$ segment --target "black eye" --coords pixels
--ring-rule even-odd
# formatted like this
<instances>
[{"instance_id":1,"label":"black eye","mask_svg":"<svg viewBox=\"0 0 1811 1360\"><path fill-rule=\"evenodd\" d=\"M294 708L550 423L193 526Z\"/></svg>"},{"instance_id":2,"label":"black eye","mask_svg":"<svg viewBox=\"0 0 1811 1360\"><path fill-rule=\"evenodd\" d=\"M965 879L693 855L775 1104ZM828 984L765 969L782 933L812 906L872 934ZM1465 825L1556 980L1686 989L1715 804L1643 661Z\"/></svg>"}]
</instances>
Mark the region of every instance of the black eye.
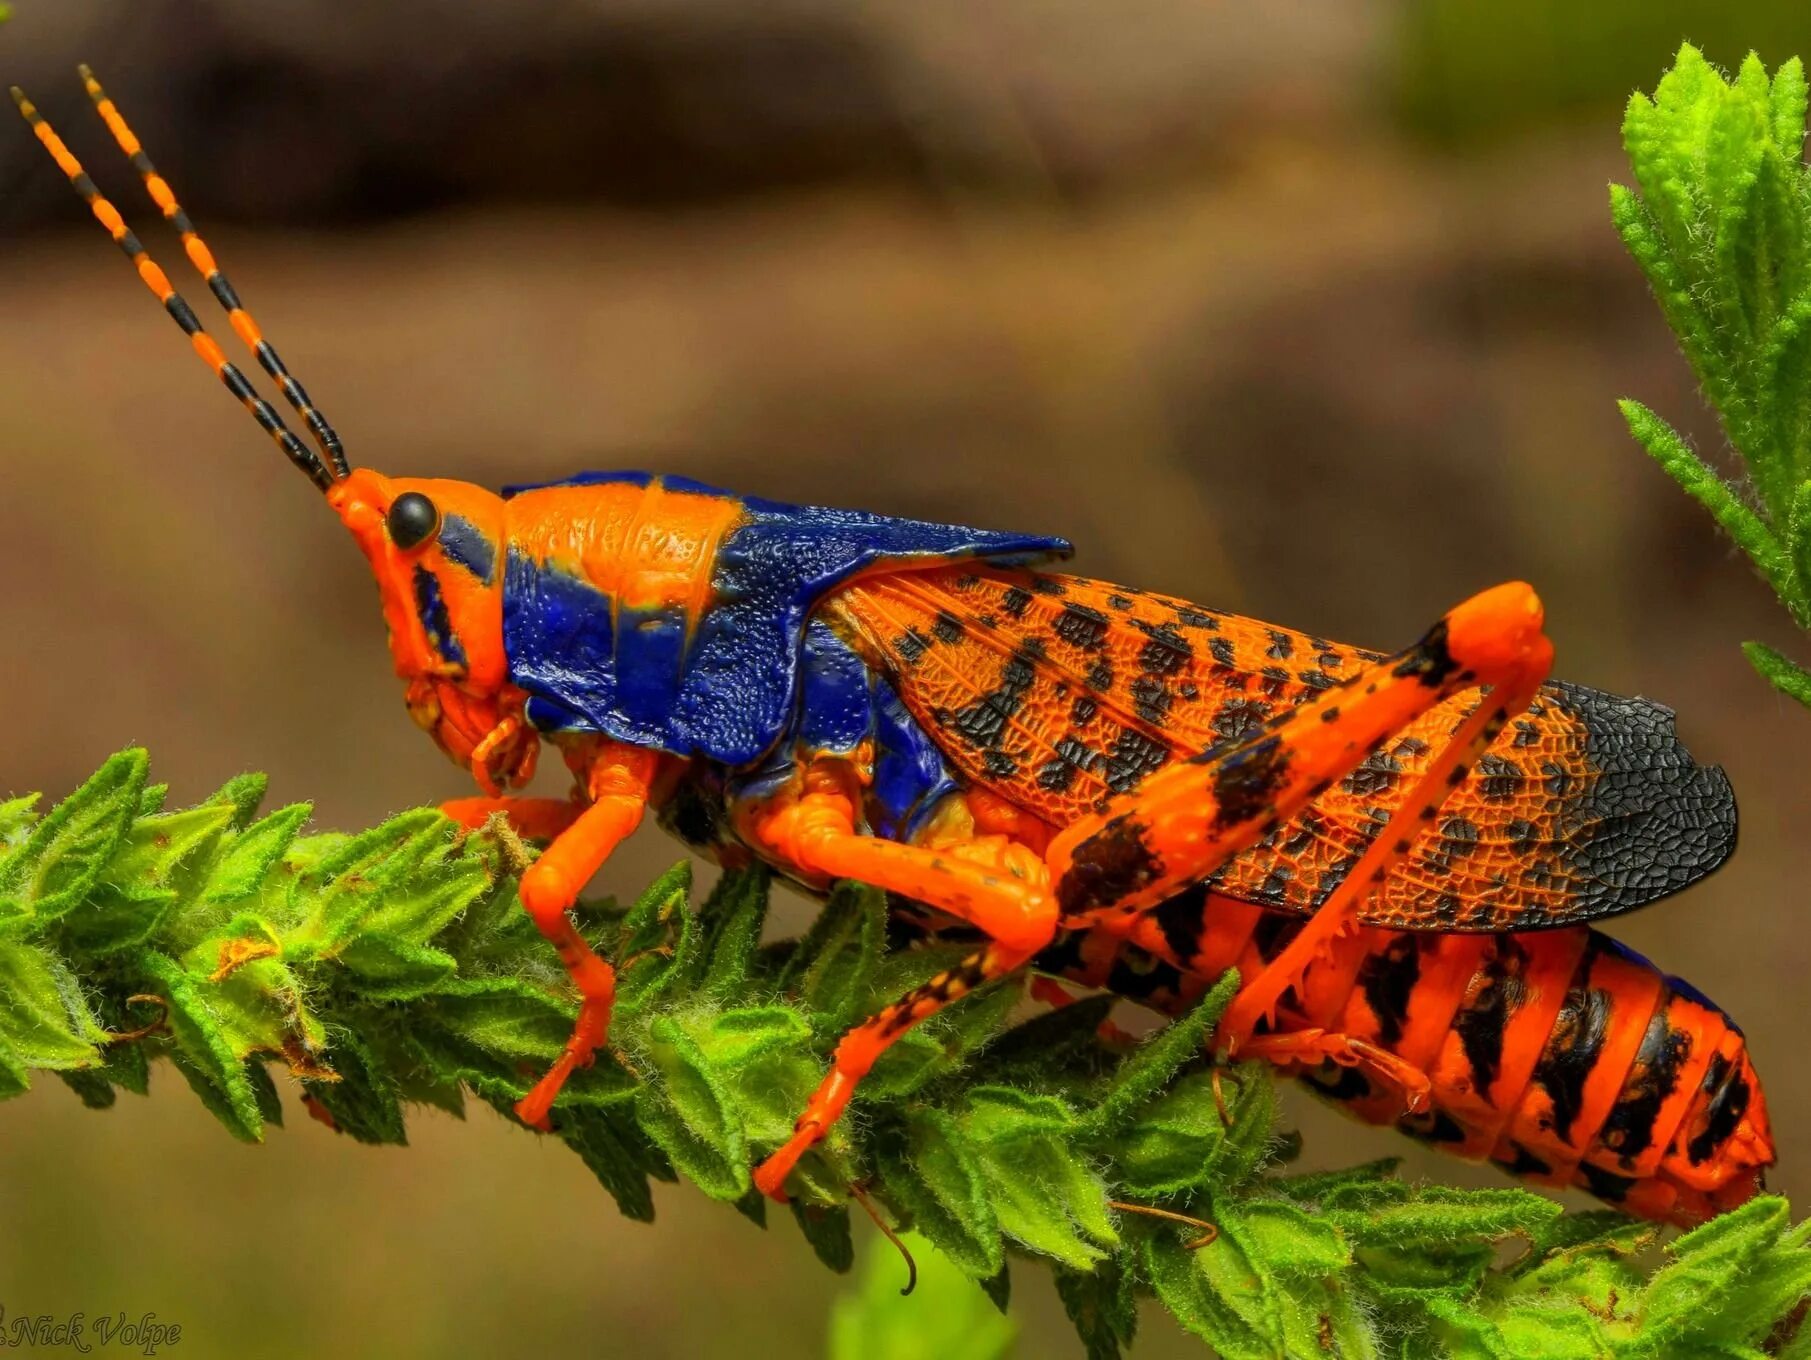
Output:
<instances>
[{"instance_id":1,"label":"black eye","mask_svg":"<svg viewBox=\"0 0 1811 1360\"><path fill-rule=\"evenodd\" d=\"M390 537L397 547L407 550L420 544L436 531L439 523L439 513L433 502L426 496L417 492L405 492L394 500L389 508L386 521Z\"/></svg>"}]
</instances>

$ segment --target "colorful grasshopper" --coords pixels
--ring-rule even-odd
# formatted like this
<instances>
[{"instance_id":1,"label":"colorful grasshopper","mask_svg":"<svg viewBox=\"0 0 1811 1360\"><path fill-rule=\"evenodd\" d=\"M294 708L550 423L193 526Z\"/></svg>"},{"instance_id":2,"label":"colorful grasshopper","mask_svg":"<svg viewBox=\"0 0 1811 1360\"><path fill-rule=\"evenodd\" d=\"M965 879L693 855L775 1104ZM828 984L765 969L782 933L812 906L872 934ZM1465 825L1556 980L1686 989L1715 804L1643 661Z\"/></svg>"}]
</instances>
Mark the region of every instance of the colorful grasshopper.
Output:
<instances>
[{"instance_id":1,"label":"colorful grasshopper","mask_svg":"<svg viewBox=\"0 0 1811 1360\"><path fill-rule=\"evenodd\" d=\"M1066 541L740 498L679 478L605 472L496 494L459 481L394 479L348 465L338 438L283 366L116 109L84 67L87 90L239 334L305 422L321 452L305 447L220 349L54 132L15 88L21 113L200 354L342 518L375 572L409 713L486 793L446 807L470 826L500 811L548 846L521 879L521 902L566 963L582 1005L565 1052L516 1109L544 1129L564 1082L607 1038L615 978L567 917L579 892L651 807L684 842L725 863L760 859L812 891L845 877L878 885L981 932L973 954L849 1032L790 1138L755 1174L776 1199L801 1155L824 1137L879 1054L908 1028L982 984L1034 965L1162 1005L1180 1004L1232 964L1246 981L1217 1033L1220 1048L1307 1074L1348 1107L1552 1183L1576 1182L1641 1214L1690 1222L1749 1197L1772 1156L1763 1103L1738 1030L1711 1002L1579 924L1641 906L1710 873L1733 847L1736 809L1721 771L1692 763L1660 706L1545 682L1552 654L1534 592L1509 583L1458 605L1412 648L1388 659L1146 592L1028 569L1070 552ZM577 781L570 802L506 796L529 779L542 740L556 746Z\"/></svg>"}]
</instances>

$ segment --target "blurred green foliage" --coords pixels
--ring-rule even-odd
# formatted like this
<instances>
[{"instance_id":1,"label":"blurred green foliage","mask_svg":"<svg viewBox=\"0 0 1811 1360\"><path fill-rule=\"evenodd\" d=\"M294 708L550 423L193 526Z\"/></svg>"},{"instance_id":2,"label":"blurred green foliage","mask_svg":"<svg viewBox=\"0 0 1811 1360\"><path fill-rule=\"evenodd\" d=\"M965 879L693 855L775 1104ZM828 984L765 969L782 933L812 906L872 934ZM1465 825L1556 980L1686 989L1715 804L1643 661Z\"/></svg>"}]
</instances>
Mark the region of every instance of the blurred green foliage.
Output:
<instances>
[{"instance_id":1,"label":"blurred green foliage","mask_svg":"<svg viewBox=\"0 0 1811 1360\"><path fill-rule=\"evenodd\" d=\"M901 1262L885 1252L872 1253L854 1287L839 1296L831 1315L827 1352L828 1360L1008 1360L1018 1331L1011 1318L1001 1314L963 1272L924 1238L908 1233L903 1240L915 1263L915 1286L909 1295L899 1288L904 1272Z\"/></svg>"},{"instance_id":2,"label":"blurred green foliage","mask_svg":"<svg viewBox=\"0 0 1811 1360\"><path fill-rule=\"evenodd\" d=\"M1512 5L1477 4L1470 0L1418 0L1400 6L1390 99L1400 123L1430 141L1456 146L1516 134L1557 123L1593 121L1616 108L1672 59L1683 36L1717 58L1733 62L1751 49L1800 52L1811 45L1811 9L1793 0L1591 0L1524 0Z\"/></svg>"},{"instance_id":3,"label":"blurred green foliage","mask_svg":"<svg viewBox=\"0 0 1811 1360\"><path fill-rule=\"evenodd\" d=\"M1792 1310L1811 1287L1811 1226L1790 1227L1785 1201L1767 1196L1672 1243L1654 1269L1655 1228L1606 1212L1571 1214L1526 1189L1455 1190L1405 1184L1387 1161L1333 1173L1282 1176L1274 1083L1260 1065L1222 1069L1217 1097L1208 1038L1238 979L1229 973L1195 1010L1129 1050L1101 1037L1109 996L1013 1022L1020 980L984 988L909 1032L873 1070L852 1113L794 1178L791 1216L818 1257L836 1271L852 1265L851 1186L917 1230L946 1262L926 1290L947 1295L950 1271L1004 1311L1014 1257L1044 1262L1091 1357L1116 1357L1133 1339L1138 1297L1148 1294L1224 1356L1434 1354L1472 1356L1726 1355L1811 1355ZM33 1071L52 1070L93 1108L148 1089L152 1060L167 1059L232 1134L256 1141L284 1112L266 1064L280 1061L301 1083L310 1112L356 1140L406 1143L405 1107L423 1103L459 1113L472 1096L504 1114L562 1046L577 1008L552 951L517 905L512 838L464 834L433 809L406 813L360 835L301 835L306 805L257 816L264 780L241 775L195 808L167 813L142 751L125 751L43 817L30 797L0 805L0 1096L23 1092ZM626 908L598 903L578 914L621 974L609 1054L570 1081L555 1107L555 1128L631 1219L653 1217L649 1180L682 1178L762 1224L771 1206L750 1187L750 1165L786 1138L836 1039L851 1021L950 965L965 945L884 949L884 897L859 885L841 885L804 939L762 943L769 886L763 873L731 874L695 909L683 864ZM834 1327L873 1326L896 1354L913 1327L933 1336L950 1312L879 1311L874 1284ZM1123 1201L1212 1223L1211 1242L1193 1225L1126 1211ZM1000 1349L1008 1333L976 1325L969 1340Z\"/></svg>"},{"instance_id":4,"label":"blurred green foliage","mask_svg":"<svg viewBox=\"0 0 1811 1360\"><path fill-rule=\"evenodd\" d=\"M1647 279L1748 477L1744 485L1730 484L1652 411L1629 399L1620 404L1631 431L1648 453L1720 522L1765 578L1801 628L1811 628L1811 174L1802 161L1808 95L1803 65L1794 57L1770 78L1759 58L1750 53L1733 80L1728 79L1688 44L1650 98L1637 92L1628 103L1622 134L1638 188L1610 187L1613 222ZM1756 670L1778 689L1811 707L1811 675L1768 646L1750 641L1744 648Z\"/></svg>"}]
</instances>

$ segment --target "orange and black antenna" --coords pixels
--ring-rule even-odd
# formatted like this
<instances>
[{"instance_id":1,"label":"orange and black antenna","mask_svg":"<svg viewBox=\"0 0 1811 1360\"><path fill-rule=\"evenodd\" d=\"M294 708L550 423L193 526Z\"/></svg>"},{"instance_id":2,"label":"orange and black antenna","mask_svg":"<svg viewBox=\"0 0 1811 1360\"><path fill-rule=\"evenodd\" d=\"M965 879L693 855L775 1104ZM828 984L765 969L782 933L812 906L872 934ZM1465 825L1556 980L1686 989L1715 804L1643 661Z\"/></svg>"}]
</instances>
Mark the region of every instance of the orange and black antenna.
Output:
<instances>
[{"instance_id":1,"label":"orange and black antenna","mask_svg":"<svg viewBox=\"0 0 1811 1360\"><path fill-rule=\"evenodd\" d=\"M17 86L11 88L12 97L29 125L76 190L135 267L143 281L189 338L195 350L293 462L323 491L349 471L339 440L261 335L164 182L145 157L134 136L84 66L84 80L119 143L135 161L153 198L182 233L185 249L229 313L233 325L305 420L329 462L303 444L237 366L230 362L112 204L102 194L66 145Z\"/></svg>"}]
</instances>

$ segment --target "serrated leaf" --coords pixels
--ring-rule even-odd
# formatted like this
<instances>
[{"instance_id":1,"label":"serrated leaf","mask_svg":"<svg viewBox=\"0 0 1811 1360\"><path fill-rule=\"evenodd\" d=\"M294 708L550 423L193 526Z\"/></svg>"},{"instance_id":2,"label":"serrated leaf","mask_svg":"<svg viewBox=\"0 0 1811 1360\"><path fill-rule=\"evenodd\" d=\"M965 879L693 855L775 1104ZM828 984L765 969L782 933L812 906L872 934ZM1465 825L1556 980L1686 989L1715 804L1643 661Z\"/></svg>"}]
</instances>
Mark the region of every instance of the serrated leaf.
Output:
<instances>
[{"instance_id":1,"label":"serrated leaf","mask_svg":"<svg viewBox=\"0 0 1811 1360\"><path fill-rule=\"evenodd\" d=\"M111 1108L117 1101L117 1093L112 1083L97 1069L60 1071L54 1074L79 1097L85 1107L98 1110Z\"/></svg>"},{"instance_id":2,"label":"serrated leaf","mask_svg":"<svg viewBox=\"0 0 1811 1360\"><path fill-rule=\"evenodd\" d=\"M698 927L690 908L691 865L683 860L657 879L626 914L619 927L615 957L618 970L618 1008L632 1011L650 1004L658 997L663 996L687 976L697 947Z\"/></svg>"},{"instance_id":3,"label":"serrated leaf","mask_svg":"<svg viewBox=\"0 0 1811 1360\"><path fill-rule=\"evenodd\" d=\"M1394 1178L1403 1160L1399 1157L1388 1157L1346 1168L1275 1178L1268 1183L1279 1192L1302 1202L1315 1203L1350 1189L1364 1195L1378 1185L1395 1185L1406 1199L1409 1190ZM1627 1221L1620 1215L1615 1216L1620 1221Z\"/></svg>"},{"instance_id":4,"label":"serrated leaf","mask_svg":"<svg viewBox=\"0 0 1811 1360\"><path fill-rule=\"evenodd\" d=\"M0 937L0 1042L15 1063L25 1068L64 1070L99 1064L105 1034L87 1005L78 982L54 951L19 940Z\"/></svg>"},{"instance_id":5,"label":"serrated leaf","mask_svg":"<svg viewBox=\"0 0 1811 1360\"><path fill-rule=\"evenodd\" d=\"M273 866L279 861L311 814L312 804L302 803L283 808L245 827L234 835L211 865L206 879L200 888L201 901L210 904L232 903L259 892Z\"/></svg>"},{"instance_id":6,"label":"serrated leaf","mask_svg":"<svg viewBox=\"0 0 1811 1360\"><path fill-rule=\"evenodd\" d=\"M168 1006L166 1019L177 1045L178 1065L206 1105L237 1138L252 1142L262 1141L263 1119L256 1094L215 1007L176 962L150 949L139 954L139 965L153 981Z\"/></svg>"},{"instance_id":7,"label":"serrated leaf","mask_svg":"<svg viewBox=\"0 0 1811 1360\"><path fill-rule=\"evenodd\" d=\"M688 908L692 877L690 861L681 861L667 870L645 890L625 915L619 928L618 953L624 957L655 949L665 944L674 919Z\"/></svg>"},{"instance_id":8,"label":"serrated leaf","mask_svg":"<svg viewBox=\"0 0 1811 1360\"><path fill-rule=\"evenodd\" d=\"M207 804L181 811L140 817L128 830L103 876L105 881L128 895L145 888L155 890L170 887L177 870L188 857L206 848L226 831L234 815L231 804Z\"/></svg>"},{"instance_id":9,"label":"serrated leaf","mask_svg":"<svg viewBox=\"0 0 1811 1360\"><path fill-rule=\"evenodd\" d=\"M293 909L300 922L285 942L291 956L300 958L332 953L384 899L388 891L414 872L424 858L447 845L454 825L436 810L422 809L396 816L377 827L343 841L293 881L291 890Z\"/></svg>"},{"instance_id":10,"label":"serrated leaf","mask_svg":"<svg viewBox=\"0 0 1811 1360\"><path fill-rule=\"evenodd\" d=\"M366 997L374 1000L403 1001L426 995L457 971L457 962L453 957L437 949L385 934L370 932L354 936L338 951L338 961L359 977L358 989Z\"/></svg>"},{"instance_id":11,"label":"serrated leaf","mask_svg":"<svg viewBox=\"0 0 1811 1360\"><path fill-rule=\"evenodd\" d=\"M1543 1196L1519 1189L1457 1190L1428 1185L1405 1202L1357 1210L1340 1208L1327 1215L1355 1245L1411 1246L1416 1247L1460 1246L1472 1242L1495 1239L1513 1233L1533 1234L1561 1213L1560 1206Z\"/></svg>"},{"instance_id":12,"label":"serrated leaf","mask_svg":"<svg viewBox=\"0 0 1811 1360\"><path fill-rule=\"evenodd\" d=\"M1118 1134L1112 1148L1122 1188L1135 1195L1162 1196L1178 1193L1216 1180L1215 1167L1227 1133L1214 1098L1212 1075L1203 1073L1186 1075L1169 1091L1148 1103L1133 1123Z\"/></svg>"},{"instance_id":13,"label":"serrated leaf","mask_svg":"<svg viewBox=\"0 0 1811 1360\"><path fill-rule=\"evenodd\" d=\"M1351 1250L1334 1225L1282 1201L1225 1197L1216 1202L1216 1221L1222 1230L1232 1236L1255 1269L1283 1278L1330 1276L1351 1264Z\"/></svg>"},{"instance_id":14,"label":"serrated leaf","mask_svg":"<svg viewBox=\"0 0 1811 1360\"><path fill-rule=\"evenodd\" d=\"M1811 1253L1774 1250L1741 1276L1738 1283L1710 1298L1687 1335L1698 1340L1731 1342L1741 1340L1756 1344L1767 1339L1776 1319L1785 1317L1811 1297Z\"/></svg>"},{"instance_id":15,"label":"serrated leaf","mask_svg":"<svg viewBox=\"0 0 1811 1360\"><path fill-rule=\"evenodd\" d=\"M533 985L510 977L463 978L443 988L427 1002L428 1014L439 1027L475 1047L512 1059L550 1060L562 1050L572 1027L572 1014L567 1008Z\"/></svg>"},{"instance_id":16,"label":"serrated leaf","mask_svg":"<svg viewBox=\"0 0 1811 1360\"><path fill-rule=\"evenodd\" d=\"M854 1248L849 1211L844 1205L807 1204L794 1199L789 1205L795 1222L821 1263L835 1273L846 1273L854 1263Z\"/></svg>"},{"instance_id":17,"label":"serrated leaf","mask_svg":"<svg viewBox=\"0 0 1811 1360\"><path fill-rule=\"evenodd\" d=\"M750 1184L748 1169L741 1162L728 1162L716 1148L696 1135L671 1103L663 1099L654 1086L643 1086L636 1092L634 1106L639 1124L676 1169L712 1198L732 1203L746 1194Z\"/></svg>"},{"instance_id":18,"label":"serrated leaf","mask_svg":"<svg viewBox=\"0 0 1811 1360\"><path fill-rule=\"evenodd\" d=\"M243 831L251 824L268 789L268 778L264 773L248 772L230 778L213 794L204 800L204 804L226 804L232 808L231 826L236 830Z\"/></svg>"},{"instance_id":19,"label":"serrated leaf","mask_svg":"<svg viewBox=\"0 0 1811 1360\"><path fill-rule=\"evenodd\" d=\"M703 927L702 952L706 963L700 994L710 999L731 996L748 981L757 955L769 900L769 879L763 869L724 874L699 914Z\"/></svg>"},{"instance_id":20,"label":"serrated leaf","mask_svg":"<svg viewBox=\"0 0 1811 1360\"><path fill-rule=\"evenodd\" d=\"M1111 995L1088 996L1063 1008L1045 1012L1007 1030L985 1048L976 1063L976 1080L990 1080L1007 1073L1019 1084L1035 1086L1047 1078L1057 1079L1082 1067L1109 1067L1109 1060L1097 1033L1118 999Z\"/></svg>"},{"instance_id":21,"label":"serrated leaf","mask_svg":"<svg viewBox=\"0 0 1811 1360\"><path fill-rule=\"evenodd\" d=\"M206 861L227 829L233 812L229 804L213 804L177 812L141 816L126 833L99 882L82 903L62 915L70 948L98 955L112 953L144 943L162 927L166 915L187 890L189 866Z\"/></svg>"},{"instance_id":22,"label":"serrated leaf","mask_svg":"<svg viewBox=\"0 0 1811 1360\"><path fill-rule=\"evenodd\" d=\"M985 1180L1002 1230L1028 1247L1076 1269L1087 1269L1106 1255L1101 1246L1114 1244L1118 1238L1107 1211L1105 1188L1093 1170L1065 1138L1077 1126L1073 1113L1059 1100L994 1086L970 1091L958 1122Z\"/></svg>"},{"instance_id":23,"label":"serrated leaf","mask_svg":"<svg viewBox=\"0 0 1811 1360\"><path fill-rule=\"evenodd\" d=\"M653 1222L655 1212L646 1164L652 1149L642 1131L630 1120L620 1117L615 1111L580 1109L562 1128L562 1135L610 1195L623 1216L637 1222Z\"/></svg>"},{"instance_id":24,"label":"serrated leaf","mask_svg":"<svg viewBox=\"0 0 1811 1360\"><path fill-rule=\"evenodd\" d=\"M1159 1299L1183 1327L1212 1346L1223 1360L1274 1360L1280 1352L1281 1336L1247 1317L1250 1312L1266 1313L1261 1302L1263 1283L1238 1256L1236 1249L1220 1241L1191 1252L1172 1234L1157 1232L1143 1237L1141 1255L1145 1275ZM1227 1296L1228 1291L1245 1305L1237 1308Z\"/></svg>"},{"instance_id":25,"label":"serrated leaf","mask_svg":"<svg viewBox=\"0 0 1811 1360\"><path fill-rule=\"evenodd\" d=\"M714 1070L729 1075L782 1049L795 1048L803 1055L811 1037L810 1026L799 1013L786 1006L772 1005L759 1007L745 1007L690 1019L684 1023L685 1031L697 1045L702 1058Z\"/></svg>"},{"instance_id":26,"label":"serrated leaf","mask_svg":"<svg viewBox=\"0 0 1811 1360\"><path fill-rule=\"evenodd\" d=\"M888 1164L883 1164L883 1178L891 1194L898 1199L920 1229L965 1273L979 1281L997 1273L1004 1264L1000 1227L988 1193L988 1186L977 1156L954 1119L942 1110L919 1108L908 1114L903 1150Z\"/></svg>"},{"instance_id":27,"label":"serrated leaf","mask_svg":"<svg viewBox=\"0 0 1811 1360\"><path fill-rule=\"evenodd\" d=\"M811 1014L815 1028L840 1032L862 1016L870 1003L870 982L885 935L885 894L878 889L844 880L836 885L827 904L793 954L779 980L780 988L796 997Z\"/></svg>"},{"instance_id":28,"label":"serrated leaf","mask_svg":"<svg viewBox=\"0 0 1811 1360\"><path fill-rule=\"evenodd\" d=\"M348 1029L332 1032L329 1057L336 1080L306 1082L308 1092L331 1117L336 1130L362 1143L382 1145L406 1145L408 1140L395 1080L364 1041Z\"/></svg>"},{"instance_id":29,"label":"serrated leaf","mask_svg":"<svg viewBox=\"0 0 1811 1360\"><path fill-rule=\"evenodd\" d=\"M1108 1262L1091 1272L1080 1272L1056 1266L1053 1271L1057 1292L1089 1360L1121 1360L1123 1349L1130 1346L1135 1338L1137 1322L1137 1298L1130 1273L1117 1262Z\"/></svg>"},{"instance_id":30,"label":"serrated leaf","mask_svg":"<svg viewBox=\"0 0 1811 1360\"><path fill-rule=\"evenodd\" d=\"M467 859L425 868L385 892L380 902L363 915L360 931L382 934L422 946L461 913L489 886L481 866Z\"/></svg>"},{"instance_id":31,"label":"serrated leaf","mask_svg":"<svg viewBox=\"0 0 1811 1360\"><path fill-rule=\"evenodd\" d=\"M1704 1301L1732 1288L1779 1239L1790 1220L1785 1201L1775 1196L1761 1196L1677 1238L1666 1250L1671 1262L1652 1276L1643 1295L1643 1323L1656 1339L1685 1337L1693 1333L1695 1320L1704 1316Z\"/></svg>"},{"instance_id":32,"label":"serrated leaf","mask_svg":"<svg viewBox=\"0 0 1811 1360\"><path fill-rule=\"evenodd\" d=\"M1240 986L1237 969L1227 971L1190 1013L1153 1035L1121 1063L1113 1081L1090 1117L1090 1131L1096 1134L1112 1133L1123 1126L1140 1106L1158 1092L1184 1063L1203 1056L1207 1037Z\"/></svg>"},{"instance_id":33,"label":"serrated leaf","mask_svg":"<svg viewBox=\"0 0 1811 1360\"><path fill-rule=\"evenodd\" d=\"M672 1117L648 1129L667 1154L714 1197L734 1201L747 1192L750 1182L749 1157L745 1129L737 1106L721 1074L714 1068L694 1039L673 1019L662 1016L649 1025L650 1056L664 1078L662 1103ZM684 1132L684 1139L672 1138L674 1122ZM644 1087L637 1100L646 1095L650 1088Z\"/></svg>"},{"instance_id":34,"label":"serrated leaf","mask_svg":"<svg viewBox=\"0 0 1811 1360\"><path fill-rule=\"evenodd\" d=\"M4 856L26 840L37 821L36 806L41 800L41 794L34 793L0 802L0 864L4 861Z\"/></svg>"},{"instance_id":35,"label":"serrated leaf","mask_svg":"<svg viewBox=\"0 0 1811 1360\"><path fill-rule=\"evenodd\" d=\"M0 902L10 902L43 920L56 918L82 901L107 869L132 823L148 766L145 752L134 748L111 757L89 780L36 824L27 839L0 864Z\"/></svg>"},{"instance_id":36,"label":"serrated leaf","mask_svg":"<svg viewBox=\"0 0 1811 1360\"><path fill-rule=\"evenodd\" d=\"M1267 1074L1246 1063L1222 1074L1222 1086L1231 1116L1216 1166L1216 1175L1223 1184L1234 1187L1244 1184L1270 1162L1278 1147L1275 1131L1278 1109L1275 1084Z\"/></svg>"}]
</instances>

